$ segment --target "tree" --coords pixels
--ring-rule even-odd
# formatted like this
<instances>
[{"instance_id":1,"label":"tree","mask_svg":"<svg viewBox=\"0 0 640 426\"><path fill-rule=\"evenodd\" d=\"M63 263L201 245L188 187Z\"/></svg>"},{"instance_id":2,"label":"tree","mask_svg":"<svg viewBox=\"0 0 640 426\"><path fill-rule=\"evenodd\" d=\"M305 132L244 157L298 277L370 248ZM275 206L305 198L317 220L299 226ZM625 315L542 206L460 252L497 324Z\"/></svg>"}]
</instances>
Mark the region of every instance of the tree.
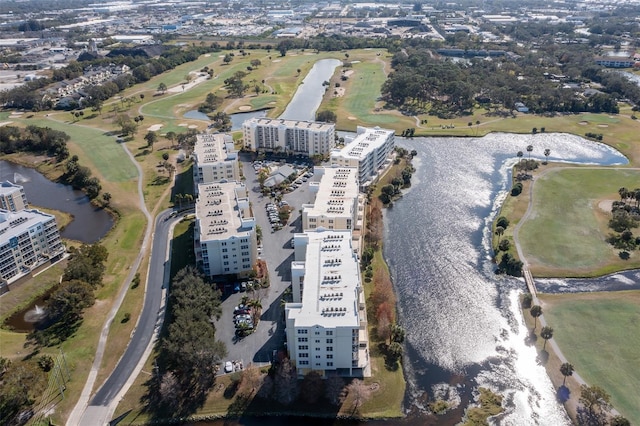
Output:
<instances>
[{"instance_id":1,"label":"tree","mask_svg":"<svg viewBox=\"0 0 640 426\"><path fill-rule=\"evenodd\" d=\"M102 196L103 200L106 205L109 205L110 201L112 197L110 193L108 192L104 192Z\"/></svg>"},{"instance_id":2,"label":"tree","mask_svg":"<svg viewBox=\"0 0 640 426\"><path fill-rule=\"evenodd\" d=\"M162 154L162 158L164 161L168 161L169 159L169 153L166 152Z\"/></svg>"},{"instance_id":3,"label":"tree","mask_svg":"<svg viewBox=\"0 0 640 426\"><path fill-rule=\"evenodd\" d=\"M347 387L348 391L348 395L352 396L352 405L354 409L354 412L358 410L371 395L371 390L363 381L358 379L354 379Z\"/></svg>"},{"instance_id":4,"label":"tree","mask_svg":"<svg viewBox=\"0 0 640 426\"><path fill-rule=\"evenodd\" d=\"M338 376L331 376L326 379L325 386L325 397L331 404L336 406L341 404L344 400L346 396L346 392L344 380Z\"/></svg>"},{"instance_id":5,"label":"tree","mask_svg":"<svg viewBox=\"0 0 640 426\"><path fill-rule=\"evenodd\" d=\"M223 59L224 64L228 64L227 65L233 60L233 58L230 54L226 53Z\"/></svg>"},{"instance_id":6,"label":"tree","mask_svg":"<svg viewBox=\"0 0 640 426\"><path fill-rule=\"evenodd\" d=\"M547 148L547 149L544 150L544 154L546 159L545 160L545 164L549 163L548 162L548 158L550 154L551 150Z\"/></svg>"},{"instance_id":7,"label":"tree","mask_svg":"<svg viewBox=\"0 0 640 426\"><path fill-rule=\"evenodd\" d=\"M537 318L542 315L542 310L541 306L537 305L535 305L530 308L530 314L534 319L534 328L533 328L535 331L537 324Z\"/></svg>"},{"instance_id":8,"label":"tree","mask_svg":"<svg viewBox=\"0 0 640 426\"><path fill-rule=\"evenodd\" d=\"M158 141L158 136L156 132L154 131L148 131L144 138L147 142L147 147L150 147L153 152L153 147L154 143Z\"/></svg>"},{"instance_id":9,"label":"tree","mask_svg":"<svg viewBox=\"0 0 640 426\"><path fill-rule=\"evenodd\" d=\"M404 342L405 336L405 330L398 324L394 324L391 328L391 339L393 342L400 343L400 344Z\"/></svg>"},{"instance_id":10,"label":"tree","mask_svg":"<svg viewBox=\"0 0 640 426\"><path fill-rule=\"evenodd\" d=\"M584 384L581 386L581 390L579 402L581 403L586 411L588 421L590 424L593 420L597 420L605 416L610 409L610 395L603 389L598 386L588 386Z\"/></svg>"},{"instance_id":11,"label":"tree","mask_svg":"<svg viewBox=\"0 0 640 426\"><path fill-rule=\"evenodd\" d=\"M504 251L505 252L509 250L510 246L510 241L507 239L502 239L499 243L498 248L500 251Z\"/></svg>"},{"instance_id":12,"label":"tree","mask_svg":"<svg viewBox=\"0 0 640 426\"><path fill-rule=\"evenodd\" d=\"M545 350L547 341L553 337L553 328L549 326L544 326L541 331L540 335L545 341L543 346L543 350Z\"/></svg>"},{"instance_id":13,"label":"tree","mask_svg":"<svg viewBox=\"0 0 640 426\"><path fill-rule=\"evenodd\" d=\"M574 369L573 365L571 363L565 362L560 367L560 371L563 376L564 376L563 381L563 387L565 384L566 378L573 375Z\"/></svg>"},{"instance_id":14,"label":"tree","mask_svg":"<svg viewBox=\"0 0 640 426\"><path fill-rule=\"evenodd\" d=\"M301 384L301 396L304 401L310 404L316 404L324 392L324 385L322 377L317 371L311 371L306 374Z\"/></svg>"},{"instance_id":15,"label":"tree","mask_svg":"<svg viewBox=\"0 0 640 426\"><path fill-rule=\"evenodd\" d=\"M611 419L610 426L631 426L631 424L629 420L624 417L620 415L616 415Z\"/></svg>"},{"instance_id":16,"label":"tree","mask_svg":"<svg viewBox=\"0 0 640 426\"><path fill-rule=\"evenodd\" d=\"M337 120L337 116L334 111L326 110L322 110L324 111L319 111L316 115L316 121L335 123Z\"/></svg>"},{"instance_id":17,"label":"tree","mask_svg":"<svg viewBox=\"0 0 640 426\"><path fill-rule=\"evenodd\" d=\"M170 131L166 133L165 138L170 141L170 142L173 147L174 140L175 141L177 136L175 132L171 131Z\"/></svg>"},{"instance_id":18,"label":"tree","mask_svg":"<svg viewBox=\"0 0 640 426\"><path fill-rule=\"evenodd\" d=\"M274 379L274 390L273 395L277 401L285 405L288 405L296 399L298 392L297 374L295 369L289 359L284 359L278 366Z\"/></svg>"},{"instance_id":19,"label":"tree","mask_svg":"<svg viewBox=\"0 0 640 426\"><path fill-rule=\"evenodd\" d=\"M3 373L0 377L0 424L8 425L11 424L23 424L23 422L19 421L19 417L33 405L37 397L42 395L46 387L46 377L42 370L36 366L34 362L20 361L11 361L5 360L4 363Z\"/></svg>"},{"instance_id":20,"label":"tree","mask_svg":"<svg viewBox=\"0 0 640 426\"><path fill-rule=\"evenodd\" d=\"M523 156L523 152L522 151L518 151L517 154L518 159L519 157L519 162L520 162Z\"/></svg>"},{"instance_id":21,"label":"tree","mask_svg":"<svg viewBox=\"0 0 640 426\"><path fill-rule=\"evenodd\" d=\"M509 220L504 216L502 216L497 219L496 224L497 227L501 227L506 230L507 229L509 225Z\"/></svg>"},{"instance_id":22,"label":"tree","mask_svg":"<svg viewBox=\"0 0 640 426\"><path fill-rule=\"evenodd\" d=\"M533 145L528 145L526 149L526 151L527 149L529 160L531 156L531 152L533 151Z\"/></svg>"},{"instance_id":23,"label":"tree","mask_svg":"<svg viewBox=\"0 0 640 426\"><path fill-rule=\"evenodd\" d=\"M252 59L250 62L251 65L254 69L259 67L261 65L261 61L258 59Z\"/></svg>"}]
</instances>

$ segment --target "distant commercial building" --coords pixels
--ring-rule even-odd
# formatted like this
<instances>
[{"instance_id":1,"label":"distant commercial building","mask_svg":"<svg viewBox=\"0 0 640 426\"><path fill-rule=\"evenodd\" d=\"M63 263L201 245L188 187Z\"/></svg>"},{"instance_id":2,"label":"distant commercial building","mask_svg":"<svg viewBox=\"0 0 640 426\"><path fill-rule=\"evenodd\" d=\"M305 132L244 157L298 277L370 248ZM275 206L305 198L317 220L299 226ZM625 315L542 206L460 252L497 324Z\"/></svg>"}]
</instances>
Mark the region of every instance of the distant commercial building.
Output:
<instances>
[{"instance_id":1,"label":"distant commercial building","mask_svg":"<svg viewBox=\"0 0 640 426\"><path fill-rule=\"evenodd\" d=\"M364 199L359 192L358 175L358 169L351 167L331 167L325 168L315 167L315 175L321 175L320 182L310 182L309 189L317 194L313 204L302 204L302 231L315 230L320 228L330 230L349 230L360 229L364 209L363 204Z\"/></svg>"},{"instance_id":2,"label":"distant commercial building","mask_svg":"<svg viewBox=\"0 0 640 426\"><path fill-rule=\"evenodd\" d=\"M246 185L236 182L202 184L198 186L198 197L195 210L196 220L195 224L194 245L197 266L203 271L206 276L223 275L229 275L246 276L251 272L257 259L257 240L255 219L252 215Z\"/></svg>"},{"instance_id":3,"label":"distant commercial building","mask_svg":"<svg viewBox=\"0 0 640 426\"><path fill-rule=\"evenodd\" d=\"M267 150L277 152L286 152L311 156L316 155L328 155L335 146L335 125L330 123L264 118L254 118L243 122L243 134L245 146L252 150Z\"/></svg>"},{"instance_id":4,"label":"distant commercial building","mask_svg":"<svg viewBox=\"0 0 640 426\"><path fill-rule=\"evenodd\" d=\"M232 137L225 134L199 134L197 137L192 155L194 160L193 173L195 189L197 190L198 185L204 183L239 181L240 177L238 158L238 152L235 150Z\"/></svg>"},{"instance_id":5,"label":"distant commercial building","mask_svg":"<svg viewBox=\"0 0 640 426\"><path fill-rule=\"evenodd\" d=\"M27 209L14 212L2 209L0 213L0 277L10 283L25 275L38 266L51 260L63 254L65 250L61 240L54 216L32 209Z\"/></svg>"},{"instance_id":6,"label":"distant commercial building","mask_svg":"<svg viewBox=\"0 0 640 426\"><path fill-rule=\"evenodd\" d=\"M595 58L595 63L602 66L610 68L628 68L633 67L636 61L632 58L623 57L607 56L599 57Z\"/></svg>"},{"instance_id":7,"label":"distant commercial building","mask_svg":"<svg viewBox=\"0 0 640 426\"><path fill-rule=\"evenodd\" d=\"M331 154L331 163L343 167L353 167L358 169L358 179L362 190L366 189L377 176L380 171L385 168L385 163L390 160L390 156L393 151L395 144L395 140L394 131L377 127L373 128L368 128L357 126L357 136L349 143L345 145L342 149L334 150Z\"/></svg>"},{"instance_id":8,"label":"distant commercial building","mask_svg":"<svg viewBox=\"0 0 640 426\"><path fill-rule=\"evenodd\" d=\"M5 181L0 184L0 209L16 212L24 209L28 207L28 203L24 189L21 185L15 184L9 181Z\"/></svg>"},{"instance_id":9,"label":"distant commercial building","mask_svg":"<svg viewBox=\"0 0 640 426\"><path fill-rule=\"evenodd\" d=\"M350 231L310 231L295 235L296 259L292 264L293 302L285 304L287 347L291 361L295 364L299 377L311 371L316 371L323 375L332 375L366 377L371 375L365 299L360 279L358 259L353 249Z\"/></svg>"}]
</instances>

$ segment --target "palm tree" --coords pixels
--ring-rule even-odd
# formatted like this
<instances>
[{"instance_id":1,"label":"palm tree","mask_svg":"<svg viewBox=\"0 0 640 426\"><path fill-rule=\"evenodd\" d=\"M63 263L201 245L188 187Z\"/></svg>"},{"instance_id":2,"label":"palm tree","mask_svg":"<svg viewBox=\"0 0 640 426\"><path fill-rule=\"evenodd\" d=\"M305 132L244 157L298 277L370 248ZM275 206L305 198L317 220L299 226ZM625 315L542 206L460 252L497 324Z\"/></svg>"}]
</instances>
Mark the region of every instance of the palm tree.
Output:
<instances>
[{"instance_id":1,"label":"palm tree","mask_svg":"<svg viewBox=\"0 0 640 426\"><path fill-rule=\"evenodd\" d=\"M517 154L518 159L519 157L519 162L521 162L521 158L523 157L523 153L522 151L518 151Z\"/></svg>"},{"instance_id":2,"label":"palm tree","mask_svg":"<svg viewBox=\"0 0 640 426\"><path fill-rule=\"evenodd\" d=\"M529 159L530 159L531 152L533 151L533 145L528 145L526 149L528 153Z\"/></svg>"},{"instance_id":3,"label":"palm tree","mask_svg":"<svg viewBox=\"0 0 640 426\"><path fill-rule=\"evenodd\" d=\"M640 207L640 188L637 188L633 190L633 194L636 201L636 207Z\"/></svg>"},{"instance_id":4,"label":"palm tree","mask_svg":"<svg viewBox=\"0 0 640 426\"><path fill-rule=\"evenodd\" d=\"M548 162L548 158L550 154L550 148L549 150L548 148L544 150L544 154L546 158L545 163L546 165Z\"/></svg>"},{"instance_id":5,"label":"palm tree","mask_svg":"<svg viewBox=\"0 0 640 426\"><path fill-rule=\"evenodd\" d=\"M531 315L534 319L534 330L536 329L537 325L537 318L542 315L542 310L541 306L537 305L535 305L530 308L530 313Z\"/></svg>"},{"instance_id":6,"label":"palm tree","mask_svg":"<svg viewBox=\"0 0 640 426\"><path fill-rule=\"evenodd\" d=\"M543 350L545 350L547 341L553 337L553 328L548 326L544 326L541 331L541 336L545 341L543 346Z\"/></svg>"},{"instance_id":7,"label":"palm tree","mask_svg":"<svg viewBox=\"0 0 640 426\"><path fill-rule=\"evenodd\" d=\"M563 381L563 386L565 385L566 377L571 376L573 375L574 369L573 365L567 362L564 362L560 367L560 371L563 376L564 376Z\"/></svg>"},{"instance_id":8,"label":"palm tree","mask_svg":"<svg viewBox=\"0 0 640 426\"><path fill-rule=\"evenodd\" d=\"M620 187L622 188L619 188L618 192L621 198L621 201L623 201L627 198L628 194L628 190L624 187Z\"/></svg>"}]
</instances>

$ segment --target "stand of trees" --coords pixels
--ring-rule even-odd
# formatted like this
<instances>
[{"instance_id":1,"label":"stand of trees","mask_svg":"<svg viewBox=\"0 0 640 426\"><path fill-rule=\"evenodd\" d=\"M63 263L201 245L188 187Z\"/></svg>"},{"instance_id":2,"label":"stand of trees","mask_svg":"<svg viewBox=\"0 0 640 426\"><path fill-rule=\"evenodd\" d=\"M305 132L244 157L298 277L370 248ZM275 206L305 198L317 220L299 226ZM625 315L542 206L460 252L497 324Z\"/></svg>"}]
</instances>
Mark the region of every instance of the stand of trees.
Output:
<instances>
[{"instance_id":1,"label":"stand of trees","mask_svg":"<svg viewBox=\"0 0 640 426\"><path fill-rule=\"evenodd\" d=\"M30 125L25 128L21 128L13 126L4 126L0 127L0 151L4 154L9 154L17 152L29 152L39 154L45 154L49 156L55 156L59 162L67 158L69 154L67 143L70 138L65 132L59 131L46 127L41 127Z\"/></svg>"}]
</instances>

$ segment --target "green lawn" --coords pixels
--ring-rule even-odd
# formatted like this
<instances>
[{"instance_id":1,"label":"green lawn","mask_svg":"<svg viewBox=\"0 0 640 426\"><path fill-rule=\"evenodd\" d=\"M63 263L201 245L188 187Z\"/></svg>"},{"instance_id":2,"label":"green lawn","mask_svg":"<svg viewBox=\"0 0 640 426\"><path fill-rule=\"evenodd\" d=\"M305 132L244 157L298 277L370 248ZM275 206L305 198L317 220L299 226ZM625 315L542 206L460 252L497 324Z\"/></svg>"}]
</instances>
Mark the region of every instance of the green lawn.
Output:
<instances>
[{"instance_id":1,"label":"green lawn","mask_svg":"<svg viewBox=\"0 0 640 426\"><path fill-rule=\"evenodd\" d=\"M107 135L104 131L88 127L67 123L63 123L47 119L33 118L31 119L21 119L20 122L29 125L36 125L66 132L71 138L71 142L78 146L82 151L85 157L94 164L96 168L105 180L112 182L123 182L137 177L137 170L122 147L117 142L114 136ZM57 119L65 120L63 116L58 115ZM80 164L83 163L83 155L80 155Z\"/></svg>"},{"instance_id":2,"label":"green lawn","mask_svg":"<svg viewBox=\"0 0 640 426\"><path fill-rule=\"evenodd\" d=\"M533 213L527 221L523 223L519 233L521 245L532 268L537 266L566 271L575 271L571 275L591 275L596 271L603 274L602 268L614 266L615 270L627 269L640 264L640 259L636 258L629 261L623 261L618 258L617 251L603 240L608 232L606 228L606 213L598 207L600 200L619 200L617 192L620 187L636 188L640 180L640 171L619 169L615 170L577 168L554 169L548 173L536 179L533 201ZM605 229L601 230L603 221Z\"/></svg>"},{"instance_id":3,"label":"green lawn","mask_svg":"<svg viewBox=\"0 0 640 426\"><path fill-rule=\"evenodd\" d=\"M611 395L613 406L633 424L640 424L640 346L640 334L637 329L640 322L640 291L626 291L622 292L558 295L542 295L545 319L554 329L554 338L569 361L588 384L601 386Z\"/></svg>"}]
</instances>

